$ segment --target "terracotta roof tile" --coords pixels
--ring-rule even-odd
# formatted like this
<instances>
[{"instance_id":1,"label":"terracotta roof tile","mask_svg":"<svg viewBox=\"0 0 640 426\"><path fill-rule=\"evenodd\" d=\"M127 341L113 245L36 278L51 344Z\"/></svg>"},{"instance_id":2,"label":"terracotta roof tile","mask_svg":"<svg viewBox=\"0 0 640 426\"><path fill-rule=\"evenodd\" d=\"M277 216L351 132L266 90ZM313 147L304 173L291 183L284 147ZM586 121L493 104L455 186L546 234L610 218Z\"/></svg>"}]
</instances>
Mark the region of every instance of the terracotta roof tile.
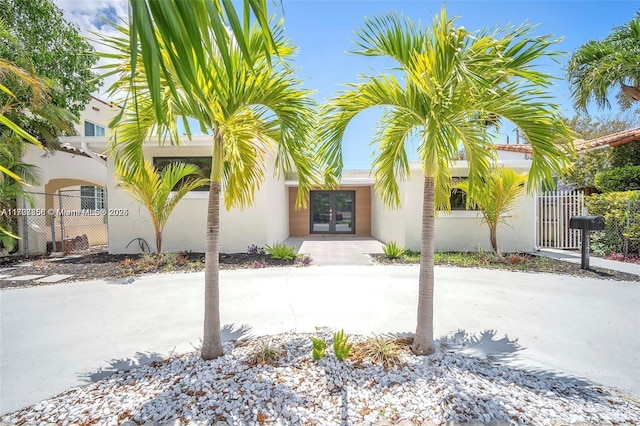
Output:
<instances>
[{"instance_id":1,"label":"terracotta roof tile","mask_svg":"<svg viewBox=\"0 0 640 426\"><path fill-rule=\"evenodd\" d=\"M614 147L626 144L640 139L640 127L639 127L603 136L590 140L579 140L573 141L577 151L585 151L594 149L605 146Z\"/></svg>"},{"instance_id":2,"label":"terracotta roof tile","mask_svg":"<svg viewBox=\"0 0 640 426\"><path fill-rule=\"evenodd\" d=\"M638 127L604 136L590 140L583 140L579 139L574 141L574 145L577 151L587 151L599 148L605 146L614 147L626 144L640 139L640 127ZM495 146L496 150L503 151L527 154L532 154L531 146L526 144L496 144Z\"/></svg>"}]
</instances>

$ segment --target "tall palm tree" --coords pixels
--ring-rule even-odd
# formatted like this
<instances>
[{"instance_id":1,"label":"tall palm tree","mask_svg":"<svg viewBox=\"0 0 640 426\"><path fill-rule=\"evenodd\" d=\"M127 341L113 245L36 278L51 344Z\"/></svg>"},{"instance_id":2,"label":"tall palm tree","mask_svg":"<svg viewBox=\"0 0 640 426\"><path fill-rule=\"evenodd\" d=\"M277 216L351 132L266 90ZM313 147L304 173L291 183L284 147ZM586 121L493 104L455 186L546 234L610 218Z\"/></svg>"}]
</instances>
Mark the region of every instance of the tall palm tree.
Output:
<instances>
[{"instance_id":1,"label":"tall palm tree","mask_svg":"<svg viewBox=\"0 0 640 426\"><path fill-rule=\"evenodd\" d=\"M589 41L578 48L571 57L566 70L574 103L577 109L585 110L590 100L594 100L599 107L610 107L607 95L611 89L619 86L621 90L618 96L618 102L623 107L629 107L633 101L640 101L640 11L629 23L613 29L611 34L601 41Z\"/></svg>"},{"instance_id":2,"label":"tall palm tree","mask_svg":"<svg viewBox=\"0 0 640 426\"><path fill-rule=\"evenodd\" d=\"M425 30L409 19L395 13L368 20L357 34L358 55L391 57L400 67L392 73L364 77L363 82L348 85L349 89L337 95L326 108L322 120L320 156L328 161L327 170L338 175L343 167L340 147L346 127L359 112L372 107L381 107L385 110L373 142L377 148L372 166L375 189L387 205L397 208L400 204L398 180L410 179L410 169L407 150L409 142L415 141L424 181L417 327L412 349L415 354L426 355L433 352L434 238L435 209L450 209L449 196L452 185L451 162L457 158L460 147L464 148L469 166L469 183L472 193L488 174L495 154L486 123L497 118L512 121L529 140L534 153L529 180L532 189L541 178L551 182L552 173L568 165L566 152L571 152L568 131L561 120L558 106L549 102L545 87L549 86L551 77L533 68L533 63L540 58L556 55L547 49L555 42L546 36L532 37L530 26L472 33L461 27L456 28L443 7L441 13L435 17L431 27Z\"/></svg>"},{"instance_id":3,"label":"tall palm tree","mask_svg":"<svg viewBox=\"0 0 640 426\"><path fill-rule=\"evenodd\" d=\"M524 186L527 180L526 174L519 174L510 168L494 168L486 178L484 184L479 186L473 194L467 197L467 204L481 211L483 220L487 225L489 229L490 242L492 251L495 255L500 256L498 249L497 238L497 228L500 223L507 223L508 216L503 215L515 208L516 203L523 194L525 189ZM469 182L465 180L455 185L455 187L470 195Z\"/></svg>"},{"instance_id":4,"label":"tall palm tree","mask_svg":"<svg viewBox=\"0 0 640 426\"><path fill-rule=\"evenodd\" d=\"M178 163L170 164L159 171L150 161L146 160L144 164L133 167L121 164L117 164L119 186L126 190L133 198L144 206L149 213L154 227L156 238L156 254L162 254L162 233L165 225L173 210L181 199L191 191L208 183L208 179L202 177L200 168L192 164Z\"/></svg>"},{"instance_id":5,"label":"tall palm tree","mask_svg":"<svg viewBox=\"0 0 640 426\"><path fill-rule=\"evenodd\" d=\"M283 172L297 169L300 185L297 198L298 205L305 205L309 189L320 183L310 144L310 131L314 125L313 102L309 92L302 89L286 60L294 51L293 46L284 38L282 26L279 22L271 28L272 42L266 39L262 30L256 24L245 30L246 52L230 38L228 42L226 57L217 49L205 50L202 58L198 59L197 87L205 96L200 100L190 86L182 86L179 76L187 61L178 68L168 63L160 72L160 85L167 88L160 93L160 105L163 113L162 120L158 120L153 107L152 89L145 75L144 51L137 49L137 55L132 55L129 42L130 34L127 28L118 26L123 36L103 39L116 53L108 55L119 61L115 65L107 67L110 73L120 74L120 78L111 88L114 92L123 91L137 96L135 107L125 109L113 133L113 140L118 159L125 164L139 164L144 139L154 134L173 143L179 143L176 121L179 117L192 117L198 120L203 130L212 137L212 159L206 233L205 296L204 334L201 356L205 359L212 359L222 355L219 309L219 221L220 195L223 193L225 208L249 206L253 201L255 189L264 181L266 156L269 151L275 152L276 170ZM161 56L171 56L172 45L168 46L158 37ZM137 68L134 74L131 65L133 57L137 57ZM198 45L207 45L206 41L197 40ZM174 89L169 88L168 81L173 81ZM206 37L217 37L214 31Z\"/></svg>"}]
</instances>

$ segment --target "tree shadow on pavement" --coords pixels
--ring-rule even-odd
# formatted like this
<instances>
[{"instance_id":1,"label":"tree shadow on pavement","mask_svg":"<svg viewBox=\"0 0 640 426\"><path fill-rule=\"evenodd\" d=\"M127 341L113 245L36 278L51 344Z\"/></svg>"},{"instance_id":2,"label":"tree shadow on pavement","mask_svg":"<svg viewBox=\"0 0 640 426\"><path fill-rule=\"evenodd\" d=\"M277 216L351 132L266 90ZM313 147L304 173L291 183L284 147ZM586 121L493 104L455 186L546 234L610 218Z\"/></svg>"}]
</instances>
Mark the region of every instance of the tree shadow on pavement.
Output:
<instances>
[{"instance_id":1,"label":"tree shadow on pavement","mask_svg":"<svg viewBox=\"0 0 640 426\"><path fill-rule=\"evenodd\" d=\"M152 362L162 361L175 355L173 349L166 357L159 353L155 352L136 352L132 357L109 360L107 367L101 367L92 372L79 374L79 378L88 383L96 382L111 376L119 371L127 371ZM245 325L237 326L233 324L226 324L220 329L221 339L223 343L248 337L251 331L251 326ZM201 338L198 346L192 345L195 351L201 349Z\"/></svg>"},{"instance_id":2,"label":"tree shadow on pavement","mask_svg":"<svg viewBox=\"0 0 640 426\"><path fill-rule=\"evenodd\" d=\"M165 358L158 353L152 352L136 352L134 356L129 358L113 359L108 362L109 366L105 368L101 367L92 372L81 374L80 377L85 381L89 383L96 382L111 376L119 371L127 371L145 364L148 364L155 361L161 361Z\"/></svg>"}]
</instances>

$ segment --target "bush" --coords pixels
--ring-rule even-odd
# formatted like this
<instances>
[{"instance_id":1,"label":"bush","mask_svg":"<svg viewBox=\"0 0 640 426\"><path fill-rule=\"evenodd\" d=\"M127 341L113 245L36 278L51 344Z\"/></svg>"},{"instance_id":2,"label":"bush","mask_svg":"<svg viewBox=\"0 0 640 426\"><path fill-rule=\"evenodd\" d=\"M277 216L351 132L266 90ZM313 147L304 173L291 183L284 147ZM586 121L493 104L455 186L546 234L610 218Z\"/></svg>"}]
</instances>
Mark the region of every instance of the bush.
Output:
<instances>
[{"instance_id":1,"label":"bush","mask_svg":"<svg viewBox=\"0 0 640 426\"><path fill-rule=\"evenodd\" d=\"M605 231L592 233L591 250L596 255L607 255L613 253L620 253L631 254L640 252L640 191L627 191L625 192L612 192L604 194L595 194L586 198L586 202L589 214L601 216L605 219Z\"/></svg>"},{"instance_id":2,"label":"bush","mask_svg":"<svg viewBox=\"0 0 640 426\"><path fill-rule=\"evenodd\" d=\"M405 251L405 249L398 246L396 242L392 241L387 244L383 246L383 251L386 256L391 260L396 259L403 255Z\"/></svg>"},{"instance_id":3,"label":"bush","mask_svg":"<svg viewBox=\"0 0 640 426\"><path fill-rule=\"evenodd\" d=\"M268 254L272 259L283 260L292 260L295 256L295 247L291 247L287 246L283 243L277 243L272 246L265 245L264 252Z\"/></svg>"},{"instance_id":4,"label":"bush","mask_svg":"<svg viewBox=\"0 0 640 426\"><path fill-rule=\"evenodd\" d=\"M348 335L342 330L333 334L334 339L333 346L336 357L339 361L343 362L349 356L351 349L353 345L348 343Z\"/></svg>"},{"instance_id":5,"label":"bush","mask_svg":"<svg viewBox=\"0 0 640 426\"><path fill-rule=\"evenodd\" d=\"M621 191L631 191L640 190L640 165L626 165L628 166L618 167L605 171L597 173L595 177L595 185L598 190L605 193Z\"/></svg>"},{"instance_id":6,"label":"bush","mask_svg":"<svg viewBox=\"0 0 640 426\"><path fill-rule=\"evenodd\" d=\"M325 355L326 347L327 345L325 340L321 338L317 337L310 337L312 344L312 356L314 360L318 360L322 359Z\"/></svg>"}]
</instances>

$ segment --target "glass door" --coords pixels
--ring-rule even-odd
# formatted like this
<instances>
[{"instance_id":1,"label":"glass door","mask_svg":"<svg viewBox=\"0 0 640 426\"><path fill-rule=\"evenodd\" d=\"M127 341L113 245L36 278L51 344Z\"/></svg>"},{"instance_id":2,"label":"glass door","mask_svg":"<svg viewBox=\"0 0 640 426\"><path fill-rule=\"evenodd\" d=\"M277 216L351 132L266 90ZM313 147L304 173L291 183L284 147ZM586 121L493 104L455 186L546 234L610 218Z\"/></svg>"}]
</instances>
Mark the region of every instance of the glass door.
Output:
<instances>
[{"instance_id":1,"label":"glass door","mask_svg":"<svg viewBox=\"0 0 640 426\"><path fill-rule=\"evenodd\" d=\"M355 205L355 191L311 191L310 197L311 233L325 233L329 234L340 233L355 233L355 213L354 209Z\"/></svg>"}]
</instances>

